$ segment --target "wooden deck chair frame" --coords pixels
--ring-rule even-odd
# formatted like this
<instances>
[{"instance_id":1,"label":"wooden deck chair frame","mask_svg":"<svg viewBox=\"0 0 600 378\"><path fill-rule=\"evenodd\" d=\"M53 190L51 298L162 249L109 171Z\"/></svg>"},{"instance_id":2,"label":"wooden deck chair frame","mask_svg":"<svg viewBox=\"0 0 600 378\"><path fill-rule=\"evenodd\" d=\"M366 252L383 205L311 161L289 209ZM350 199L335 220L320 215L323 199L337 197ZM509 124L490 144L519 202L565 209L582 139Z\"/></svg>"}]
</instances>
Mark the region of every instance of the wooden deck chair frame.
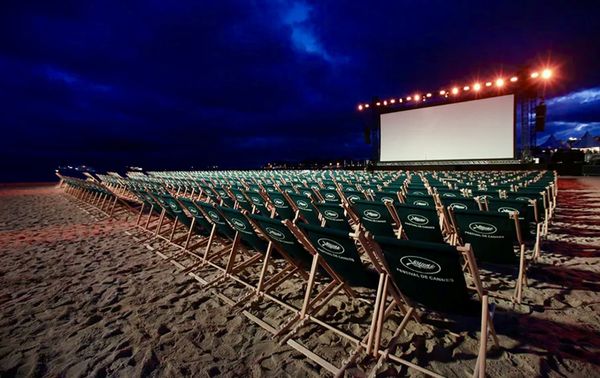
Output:
<instances>
[{"instance_id":1,"label":"wooden deck chair frame","mask_svg":"<svg viewBox=\"0 0 600 378\"><path fill-rule=\"evenodd\" d=\"M514 221L515 232L518 246L519 247L518 264L518 271L517 278L515 282L514 295L510 298L505 298L497 294L492 295L493 297L508 299L519 304L522 304L523 286L527 284L527 276L526 272L527 268L527 262L525 254L526 252L526 247L521 235L520 225L518 215L517 213L511 213L507 216ZM451 208L449 211L451 221L456 230L459 230L454 212ZM457 241L459 245L462 245L463 243L460 237L460 233L459 232Z\"/></svg>"},{"instance_id":2,"label":"wooden deck chair frame","mask_svg":"<svg viewBox=\"0 0 600 378\"><path fill-rule=\"evenodd\" d=\"M391 314L395 307L391 304L386 306L387 298L381 297L376 330L377 348L372 352L375 357L379 356L379 360L369 376L373 376L376 371L384 361L389 360L419 371L429 376L438 377L443 377L432 371L391 353L389 345L403 332L411 319L420 322L420 315L416 305L402 292L402 288L397 285L391 277L390 268L387 264L381 248L377 242L367 234L359 236L359 243L363 244L364 248L371 251L381 262L385 276L385 284L390 292L394 292L403 299L408 308L385 349L380 348L383 327L386 320ZM493 311L489 312L488 296L481 283L479 271L471 248L468 244L464 246L453 246L466 263L472 286L467 284L466 288L474 291L481 302L481 315L480 344L478 350L478 356L472 376L485 378L487 346L490 335L496 347L500 347L493 322Z\"/></svg>"},{"instance_id":3,"label":"wooden deck chair frame","mask_svg":"<svg viewBox=\"0 0 600 378\"><path fill-rule=\"evenodd\" d=\"M385 275L380 273L376 293L371 303L363 298L357 298L350 286L324 259L319 253L314 245L298 225L287 222L289 228L303 246L313 254L314 258L311 270L309 283L306 289L304 304L297 323L292 331L282 340L333 374L337 377L343 376L345 370L353 364L361 352L371 353L375 345L376 333L376 323L379 316L380 300L387 289L384 283ZM372 319L367 333L362 336L353 335L329 324L317 316L319 312L343 287L346 294L349 298L361 300L373 306ZM355 349L342 364L341 368L337 367L298 342L293 336L308 322L312 322L342 337L355 345ZM340 283L332 290L325 289L314 296L312 294L317 265L325 267L327 272L333 280L332 283ZM394 307L399 307L401 311L405 309L403 296L390 293L393 298ZM369 250L364 250L373 264L379 264L377 259ZM357 238L363 231L347 234L350 239ZM326 297L321 298L324 293L328 293ZM357 245L357 252L361 247ZM319 300L318 304L312 304Z\"/></svg>"}]
</instances>

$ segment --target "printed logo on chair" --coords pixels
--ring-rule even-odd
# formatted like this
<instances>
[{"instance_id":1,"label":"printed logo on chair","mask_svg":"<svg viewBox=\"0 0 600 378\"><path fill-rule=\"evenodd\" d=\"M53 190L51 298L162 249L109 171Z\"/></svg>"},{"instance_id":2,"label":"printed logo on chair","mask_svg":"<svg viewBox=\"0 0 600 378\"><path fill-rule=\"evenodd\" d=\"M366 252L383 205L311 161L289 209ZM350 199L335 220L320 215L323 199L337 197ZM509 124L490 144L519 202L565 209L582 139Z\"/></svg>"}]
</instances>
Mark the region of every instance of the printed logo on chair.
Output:
<instances>
[{"instance_id":1,"label":"printed logo on chair","mask_svg":"<svg viewBox=\"0 0 600 378\"><path fill-rule=\"evenodd\" d=\"M173 211L178 211L179 209L176 203L172 201L167 202Z\"/></svg>"},{"instance_id":2,"label":"printed logo on chair","mask_svg":"<svg viewBox=\"0 0 600 378\"><path fill-rule=\"evenodd\" d=\"M415 200L417 201L413 201L413 205L420 206L427 206L429 205L427 201L421 200Z\"/></svg>"},{"instance_id":3,"label":"printed logo on chair","mask_svg":"<svg viewBox=\"0 0 600 378\"><path fill-rule=\"evenodd\" d=\"M215 211L209 210L208 213L212 220L217 221L217 222L221 220L220 219L219 215L214 212Z\"/></svg>"},{"instance_id":4,"label":"printed logo on chair","mask_svg":"<svg viewBox=\"0 0 600 378\"><path fill-rule=\"evenodd\" d=\"M530 201L530 198L526 197L516 197L517 200L528 201Z\"/></svg>"},{"instance_id":5,"label":"printed logo on chair","mask_svg":"<svg viewBox=\"0 0 600 378\"><path fill-rule=\"evenodd\" d=\"M499 209L498 207L498 212L503 213L512 213L517 212L519 211L515 209L510 207L500 207Z\"/></svg>"},{"instance_id":6,"label":"printed logo on chair","mask_svg":"<svg viewBox=\"0 0 600 378\"><path fill-rule=\"evenodd\" d=\"M239 200L243 201L244 199L242 195L240 194L236 194L236 198Z\"/></svg>"},{"instance_id":7,"label":"printed logo on chair","mask_svg":"<svg viewBox=\"0 0 600 378\"><path fill-rule=\"evenodd\" d=\"M377 211L370 209L368 209L364 211L363 214L368 220L378 220L381 218L381 214Z\"/></svg>"},{"instance_id":8,"label":"printed logo on chair","mask_svg":"<svg viewBox=\"0 0 600 378\"><path fill-rule=\"evenodd\" d=\"M414 192L411 194L416 195L424 195L424 193L419 191L415 191L417 192Z\"/></svg>"},{"instance_id":9,"label":"printed logo on chair","mask_svg":"<svg viewBox=\"0 0 600 378\"><path fill-rule=\"evenodd\" d=\"M318 250L332 256L338 257L344 253L345 251L344 247L336 241L326 238L321 238L317 240L319 247Z\"/></svg>"},{"instance_id":10,"label":"printed logo on chair","mask_svg":"<svg viewBox=\"0 0 600 378\"><path fill-rule=\"evenodd\" d=\"M479 233L486 235L491 235L496 233L497 232L497 228L493 225L488 223L480 222L474 222L469 224L469 228L474 232Z\"/></svg>"},{"instance_id":11,"label":"printed logo on chair","mask_svg":"<svg viewBox=\"0 0 600 378\"><path fill-rule=\"evenodd\" d=\"M261 205L262 203L262 202L259 198L255 197L251 197L252 200L254 204Z\"/></svg>"},{"instance_id":12,"label":"printed logo on chair","mask_svg":"<svg viewBox=\"0 0 600 378\"><path fill-rule=\"evenodd\" d=\"M278 207L284 207L284 202L283 200L279 198L275 198L273 201L274 204Z\"/></svg>"},{"instance_id":13,"label":"printed logo on chair","mask_svg":"<svg viewBox=\"0 0 600 378\"><path fill-rule=\"evenodd\" d=\"M389 197L381 197L381 202L392 202L392 203L394 202L393 198Z\"/></svg>"},{"instance_id":14,"label":"printed logo on chair","mask_svg":"<svg viewBox=\"0 0 600 378\"><path fill-rule=\"evenodd\" d=\"M348 195L348 200L353 203L355 201L360 199L361 198L357 195L350 195L349 197Z\"/></svg>"},{"instance_id":15,"label":"printed logo on chair","mask_svg":"<svg viewBox=\"0 0 600 378\"><path fill-rule=\"evenodd\" d=\"M270 236L279 241L284 241L285 239L285 235L281 231L270 227L266 227L265 229Z\"/></svg>"},{"instance_id":16,"label":"printed logo on chair","mask_svg":"<svg viewBox=\"0 0 600 378\"><path fill-rule=\"evenodd\" d=\"M198 214L198 210L193 206L189 206L188 209L190 212L191 213L195 215Z\"/></svg>"},{"instance_id":17,"label":"printed logo on chair","mask_svg":"<svg viewBox=\"0 0 600 378\"><path fill-rule=\"evenodd\" d=\"M429 219L425 217L418 214L409 214L407 217L408 221L417 225L426 225L429 223Z\"/></svg>"},{"instance_id":18,"label":"printed logo on chair","mask_svg":"<svg viewBox=\"0 0 600 378\"><path fill-rule=\"evenodd\" d=\"M429 259L417 256L405 256L400 259L400 263L406 268L414 272L422 274L431 275L439 273L441 270L441 266L437 263Z\"/></svg>"},{"instance_id":19,"label":"printed logo on chair","mask_svg":"<svg viewBox=\"0 0 600 378\"><path fill-rule=\"evenodd\" d=\"M446 197L456 197L456 194L452 193L445 193L441 196Z\"/></svg>"},{"instance_id":20,"label":"printed logo on chair","mask_svg":"<svg viewBox=\"0 0 600 378\"><path fill-rule=\"evenodd\" d=\"M246 228L246 226L244 222L237 218L232 218L231 221L236 228L236 229L241 230L245 230Z\"/></svg>"},{"instance_id":21,"label":"printed logo on chair","mask_svg":"<svg viewBox=\"0 0 600 378\"><path fill-rule=\"evenodd\" d=\"M330 210L325 210L323 213L324 216L328 219L338 219L339 217L338 213L334 211Z\"/></svg>"},{"instance_id":22,"label":"printed logo on chair","mask_svg":"<svg viewBox=\"0 0 600 378\"><path fill-rule=\"evenodd\" d=\"M334 199L336 198L334 194L332 193L326 193L325 196L326 199Z\"/></svg>"},{"instance_id":23,"label":"printed logo on chair","mask_svg":"<svg viewBox=\"0 0 600 378\"><path fill-rule=\"evenodd\" d=\"M306 201L302 200L298 200L297 203L298 207L303 209L307 209L309 205L308 204Z\"/></svg>"},{"instance_id":24,"label":"printed logo on chair","mask_svg":"<svg viewBox=\"0 0 600 378\"><path fill-rule=\"evenodd\" d=\"M451 203L448 208L461 210L466 210L467 208L467 206L461 203Z\"/></svg>"}]
</instances>

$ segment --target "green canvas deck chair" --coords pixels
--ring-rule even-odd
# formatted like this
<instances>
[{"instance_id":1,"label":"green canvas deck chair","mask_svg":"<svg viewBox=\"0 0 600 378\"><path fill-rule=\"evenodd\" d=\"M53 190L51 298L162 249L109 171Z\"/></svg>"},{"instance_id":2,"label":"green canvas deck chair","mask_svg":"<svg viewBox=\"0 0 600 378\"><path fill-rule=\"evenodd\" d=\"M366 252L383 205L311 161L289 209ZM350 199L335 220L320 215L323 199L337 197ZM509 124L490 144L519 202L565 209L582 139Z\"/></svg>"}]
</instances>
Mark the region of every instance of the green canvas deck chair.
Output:
<instances>
[{"instance_id":1,"label":"green canvas deck chair","mask_svg":"<svg viewBox=\"0 0 600 378\"><path fill-rule=\"evenodd\" d=\"M274 335L279 337L284 335L301 320L304 315L315 309L320 309L320 302L335 288L350 292L352 291L343 284L332 269L305 248L291 231L293 224L289 219L283 220L275 219L253 214L249 214L248 218L260 232L260 236L271 244L273 252L281 255L288 264L273 275L267 280L265 276L260 292L267 296L274 289L284 282L296 277L302 279L301 283L311 287L317 284L317 274L325 274L329 277L334 277L328 282L324 282L319 295L312 299L308 298L305 293L296 303L290 303L279 298L269 297L286 309L292 312L292 316L275 326L257 320L257 316L245 314L252 320ZM254 299L261 299L261 294Z\"/></svg>"},{"instance_id":2,"label":"green canvas deck chair","mask_svg":"<svg viewBox=\"0 0 600 378\"><path fill-rule=\"evenodd\" d=\"M320 223L318 210L314 206L310 198L304 195L300 194L285 193L288 199L288 201L292 206L296 213L294 220L296 222L299 220L307 223L319 225Z\"/></svg>"},{"instance_id":3,"label":"green canvas deck chair","mask_svg":"<svg viewBox=\"0 0 600 378\"><path fill-rule=\"evenodd\" d=\"M249 212L253 212L253 205L249 198L247 197L246 192L242 189L235 188L231 188L229 189L232 198L235 198L235 206L233 207L243 209Z\"/></svg>"},{"instance_id":4,"label":"green canvas deck chair","mask_svg":"<svg viewBox=\"0 0 600 378\"><path fill-rule=\"evenodd\" d=\"M323 201L327 203L336 204L340 204L342 200L341 196L340 195L336 189L319 189L314 191L317 193L322 200Z\"/></svg>"},{"instance_id":5,"label":"green canvas deck chair","mask_svg":"<svg viewBox=\"0 0 600 378\"><path fill-rule=\"evenodd\" d=\"M296 214L295 210L289 202L285 195L277 191L272 192L267 192L266 196L272 207L275 211L274 216L280 219L288 219L292 220L295 218Z\"/></svg>"},{"instance_id":6,"label":"green canvas deck chair","mask_svg":"<svg viewBox=\"0 0 600 378\"><path fill-rule=\"evenodd\" d=\"M393 237L399 237L397 232L399 225L393 217L385 203L373 201L362 201L358 200L347 209L347 211L352 212L364 229L374 235Z\"/></svg>"},{"instance_id":7,"label":"green canvas deck chair","mask_svg":"<svg viewBox=\"0 0 600 378\"><path fill-rule=\"evenodd\" d=\"M388 191L390 192L380 191L374 191L372 195L373 201L380 202L392 202L390 203L395 204L399 203L399 199L398 194L397 192Z\"/></svg>"},{"instance_id":8,"label":"green canvas deck chair","mask_svg":"<svg viewBox=\"0 0 600 378\"><path fill-rule=\"evenodd\" d=\"M480 337L473 377L485 377L487 345L490 334L495 345L499 346L493 323L493 306L489 307L487 294L483 289L475 259L469 245L461 246L450 246L445 244L420 242L381 237L374 237L375 244L369 239L370 247L383 263L386 274L386 284L389 289L407 300L409 307L397 328L390 330L391 336L384 350L378 350L380 358L375 370L387 359L429 375L439 376L436 373L394 354L394 348L401 344L399 339L411 319L417 321L421 316L414 316L415 313L433 312L448 316L456 315L481 318ZM377 337L382 338L385 328L385 320L391 311L380 311L377 327ZM380 303L381 308L386 309L387 298L383 298ZM462 261L467 261L466 273L462 267Z\"/></svg>"},{"instance_id":9,"label":"green canvas deck chair","mask_svg":"<svg viewBox=\"0 0 600 378\"><path fill-rule=\"evenodd\" d=\"M257 192L246 192L245 194L251 203L253 208L251 212L256 214L260 214L266 216L272 217L275 213L275 209L271 207L271 206L264 195L263 197L263 193Z\"/></svg>"},{"instance_id":10,"label":"green canvas deck chair","mask_svg":"<svg viewBox=\"0 0 600 378\"><path fill-rule=\"evenodd\" d=\"M521 190L516 192L507 192L506 195L507 199L513 199L528 202L533 209L536 222L542 224L541 232L543 236L547 235L549 218L550 218L550 213L549 202L546 193L543 191L531 191Z\"/></svg>"},{"instance_id":11,"label":"green canvas deck chair","mask_svg":"<svg viewBox=\"0 0 600 378\"><path fill-rule=\"evenodd\" d=\"M336 229L348 232L352 232L352 228L346 217L344 209L341 204L318 203L313 206L319 211L322 225L324 227Z\"/></svg>"},{"instance_id":12,"label":"green canvas deck chair","mask_svg":"<svg viewBox=\"0 0 600 378\"><path fill-rule=\"evenodd\" d=\"M316 306L302 306L307 309L301 314L300 321L285 338L289 345L293 347L338 377L343 376L344 372L355 360L361 351L368 353L372 351L376 334L376 321L378 317L379 301L385 289L383 283L385 276L379 272L382 268L378 270L371 267L361 257L353 235L348 232L300 223L296 225L289 224L290 229L307 250L311 251L316 257L317 261L323 261L333 281L339 283L334 289L325 291L313 296L313 284L312 279L316 271L314 261L311 271L311 279L306 291L305 305L309 303L309 297L315 300L323 293L329 294ZM318 355L316 347L313 351L304 345L295 337L308 321L335 333L350 342L354 348L340 368ZM371 313L371 320L370 325L358 331L349 329L349 324L331 324L334 320L325 318L326 314L319 316L320 310L345 286L349 289L344 292L351 299L365 303ZM363 296L360 300L352 288L360 287L372 289L368 299ZM393 302L402 309L404 304L400 296L394 296ZM377 260L370 255L371 264L377 264ZM370 251L366 250L364 255L369 256Z\"/></svg>"},{"instance_id":13,"label":"green canvas deck chair","mask_svg":"<svg viewBox=\"0 0 600 378\"><path fill-rule=\"evenodd\" d=\"M430 207L435 207L436 205L434 198L430 195L422 195L410 194L404 196L404 203L411 205L417 206Z\"/></svg>"},{"instance_id":14,"label":"green canvas deck chair","mask_svg":"<svg viewBox=\"0 0 600 378\"><path fill-rule=\"evenodd\" d=\"M441 219L444 232L450 236L448 243L452 245L457 245L458 235L451 222L449 211L450 209L457 210L479 210L479 203L473 198L462 197L450 198L437 195L435 198L439 205L438 212L441 212Z\"/></svg>"},{"instance_id":15,"label":"green canvas deck chair","mask_svg":"<svg viewBox=\"0 0 600 378\"><path fill-rule=\"evenodd\" d=\"M485 200L481 200L482 209L488 211L502 213L518 212L520 228L520 234L523 240L526 245L531 245L534 251L534 256L537 260L540 254L540 243L542 223L536 223L534 211L535 204L529 201L489 198Z\"/></svg>"},{"instance_id":16,"label":"green canvas deck chair","mask_svg":"<svg viewBox=\"0 0 600 378\"><path fill-rule=\"evenodd\" d=\"M444 243L444 237L441 230L439 217L436 209L431 207L416 206L404 204L398 204L392 207L396 213L400 223L401 231L407 239L411 240L429 242L440 243Z\"/></svg>"},{"instance_id":17,"label":"green canvas deck chair","mask_svg":"<svg viewBox=\"0 0 600 378\"><path fill-rule=\"evenodd\" d=\"M496 213L480 211L462 210L450 210L451 221L458 233L460 245L470 244L478 261L482 263L502 265L516 267L518 271L514 292L512 300L521 303L523 287L526 282L526 266L525 245L520 234L520 228L518 214L514 213ZM519 246L519 253L515 254L514 245Z\"/></svg>"}]
</instances>

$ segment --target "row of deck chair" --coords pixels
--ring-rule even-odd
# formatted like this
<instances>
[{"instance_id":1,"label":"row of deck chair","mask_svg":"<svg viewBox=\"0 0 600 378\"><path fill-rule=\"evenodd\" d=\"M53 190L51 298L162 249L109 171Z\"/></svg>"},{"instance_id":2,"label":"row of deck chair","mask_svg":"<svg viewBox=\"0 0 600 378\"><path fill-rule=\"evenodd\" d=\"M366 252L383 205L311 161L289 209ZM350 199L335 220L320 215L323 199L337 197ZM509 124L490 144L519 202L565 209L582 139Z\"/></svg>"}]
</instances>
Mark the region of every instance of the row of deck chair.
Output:
<instances>
[{"instance_id":1,"label":"row of deck chair","mask_svg":"<svg viewBox=\"0 0 600 378\"><path fill-rule=\"evenodd\" d=\"M249 292L233 305L237 306L263 299L270 300L290 312L289 320L276 328L246 310L245 314L335 374L341 374L361 351L398 362L427 373L432 373L397 356L388 348L410 321L419 321L418 313L426 309L450 311L469 308L469 288L474 288L482 305L478 313L482 318L482 340L474 373L481 376L485 370L485 356L488 332L495 338L487 304L487 296L481 284L476 261L470 245L454 246L448 244L398 239L402 232L398 227L388 235L374 231L376 226L366 226L367 221L382 228L402 222L392 203L358 200L345 200L342 206L320 202L312 202L308 196L294 197L293 193L284 192L265 194L253 199L248 193L229 190L229 197L237 199L228 207L224 200L227 191L203 197L207 202L186 195L177 196L154 185L151 190L130 191L141 203L135 226L180 247L181 253L193 257L197 261L183 270L198 278L208 287L216 287L225 280L232 279L245 285ZM369 302L372 309L371 324L363 335L352 335L333 326L319 316L319 311L339 292L355 299L355 286L377 287ZM336 367L296 341L295 336L306 323L315 323L340 335L356 345L356 349L341 367ZM301 305L291 305L273 293L282 283L294 276L307 286ZM385 321L396 310L400 311L403 319L387 345L382 339ZM426 217L415 213L425 207L397 204L411 213L403 217L415 224ZM260 273L253 282L243 275L253 265L260 265ZM209 266L220 272L216 277L200 276L197 269ZM347 219L347 226L337 226L334 220L342 215ZM458 217L462 210L450 211L451 219L463 219ZM376 222L386 212L392 217L385 222ZM451 226L458 230L462 226L454 220ZM312 205L315 218L308 219ZM435 230L441 232L442 228L439 223ZM519 218L514 215L513 219L516 225ZM384 207L371 208L375 203ZM178 229L182 235L176 237Z\"/></svg>"}]
</instances>

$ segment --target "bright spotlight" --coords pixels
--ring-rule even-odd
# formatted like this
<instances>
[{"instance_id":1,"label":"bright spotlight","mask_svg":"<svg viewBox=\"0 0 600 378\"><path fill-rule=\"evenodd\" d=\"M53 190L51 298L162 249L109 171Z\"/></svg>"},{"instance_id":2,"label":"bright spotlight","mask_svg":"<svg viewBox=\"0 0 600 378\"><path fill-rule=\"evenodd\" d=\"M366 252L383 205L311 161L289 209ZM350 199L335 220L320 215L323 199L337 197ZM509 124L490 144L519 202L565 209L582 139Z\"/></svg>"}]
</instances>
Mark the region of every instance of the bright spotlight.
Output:
<instances>
[{"instance_id":1,"label":"bright spotlight","mask_svg":"<svg viewBox=\"0 0 600 378\"><path fill-rule=\"evenodd\" d=\"M486 82L485 85L486 87L490 87L492 84L492 82Z\"/></svg>"},{"instance_id":2,"label":"bright spotlight","mask_svg":"<svg viewBox=\"0 0 600 378\"><path fill-rule=\"evenodd\" d=\"M539 73L538 72L534 72L530 74L531 78L537 78L539 77Z\"/></svg>"},{"instance_id":3,"label":"bright spotlight","mask_svg":"<svg viewBox=\"0 0 600 378\"><path fill-rule=\"evenodd\" d=\"M512 82L516 82L518 81L518 77L516 76L514 76L510 78L511 83Z\"/></svg>"},{"instance_id":4,"label":"bright spotlight","mask_svg":"<svg viewBox=\"0 0 600 378\"><path fill-rule=\"evenodd\" d=\"M481 84L479 83L475 83L473 86L473 88L475 91L479 91L481 88Z\"/></svg>"},{"instance_id":5,"label":"bright spotlight","mask_svg":"<svg viewBox=\"0 0 600 378\"><path fill-rule=\"evenodd\" d=\"M384 107L385 106L388 104L387 100L384 100L383 103Z\"/></svg>"},{"instance_id":6,"label":"bright spotlight","mask_svg":"<svg viewBox=\"0 0 600 378\"><path fill-rule=\"evenodd\" d=\"M417 93L414 97L415 101L419 101L421 98L422 97L418 94Z\"/></svg>"},{"instance_id":7,"label":"bright spotlight","mask_svg":"<svg viewBox=\"0 0 600 378\"><path fill-rule=\"evenodd\" d=\"M439 94L441 95L445 95L446 93L446 91L444 90L440 90Z\"/></svg>"},{"instance_id":8,"label":"bright spotlight","mask_svg":"<svg viewBox=\"0 0 600 378\"><path fill-rule=\"evenodd\" d=\"M465 91L469 91L470 89L470 87L468 86L464 86L463 89Z\"/></svg>"},{"instance_id":9,"label":"bright spotlight","mask_svg":"<svg viewBox=\"0 0 600 378\"><path fill-rule=\"evenodd\" d=\"M365 106L365 108L369 108L370 105L369 104L365 104L364 108Z\"/></svg>"},{"instance_id":10,"label":"bright spotlight","mask_svg":"<svg viewBox=\"0 0 600 378\"><path fill-rule=\"evenodd\" d=\"M363 105L358 105L358 110L361 111L363 110Z\"/></svg>"},{"instance_id":11,"label":"bright spotlight","mask_svg":"<svg viewBox=\"0 0 600 378\"><path fill-rule=\"evenodd\" d=\"M428 93L427 92L426 97L428 97L428 98L432 96L432 94L430 93Z\"/></svg>"},{"instance_id":12,"label":"bright spotlight","mask_svg":"<svg viewBox=\"0 0 600 378\"><path fill-rule=\"evenodd\" d=\"M500 78L495 81L497 82L495 82L497 87L502 87L504 84L504 80L501 78Z\"/></svg>"},{"instance_id":13,"label":"bright spotlight","mask_svg":"<svg viewBox=\"0 0 600 378\"><path fill-rule=\"evenodd\" d=\"M381 104L382 103L378 102L377 101L376 106L380 106Z\"/></svg>"},{"instance_id":14,"label":"bright spotlight","mask_svg":"<svg viewBox=\"0 0 600 378\"><path fill-rule=\"evenodd\" d=\"M402 103L403 101L403 100L401 97L398 101L400 102L398 103Z\"/></svg>"},{"instance_id":15,"label":"bright spotlight","mask_svg":"<svg viewBox=\"0 0 600 378\"><path fill-rule=\"evenodd\" d=\"M390 102L392 104L393 104L397 101L395 99L391 99Z\"/></svg>"},{"instance_id":16,"label":"bright spotlight","mask_svg":"<svg viewBox=\"0 0 600 378\"><path fill-rule=\"evenodd\" d=\"M454 87L452 90L452 94L456 95L457 93L458 95L459 89L456 87Z\"/></svg>"},{"instance_id":17,"label":"bright spotlight","mask_svg":"<svg viewBox=\"0 0 600 378\"><path fill-rule=\"evenodd\" d=\"M413 97L409 96L407 97L406 98L407 102L408 101L412 100L412 98Z\"/></svg>"},{"instance_id":18,"label":"bright spotlight","mask_svg":"<svg viewBox=\"0 0 600 378\"><path fill-rule=\"evenodd\" d=\"M545 79L549 79L552 75L552 71L549 69L544 69L542 72L542 78Z\"/></svg>"}]
</instances>

